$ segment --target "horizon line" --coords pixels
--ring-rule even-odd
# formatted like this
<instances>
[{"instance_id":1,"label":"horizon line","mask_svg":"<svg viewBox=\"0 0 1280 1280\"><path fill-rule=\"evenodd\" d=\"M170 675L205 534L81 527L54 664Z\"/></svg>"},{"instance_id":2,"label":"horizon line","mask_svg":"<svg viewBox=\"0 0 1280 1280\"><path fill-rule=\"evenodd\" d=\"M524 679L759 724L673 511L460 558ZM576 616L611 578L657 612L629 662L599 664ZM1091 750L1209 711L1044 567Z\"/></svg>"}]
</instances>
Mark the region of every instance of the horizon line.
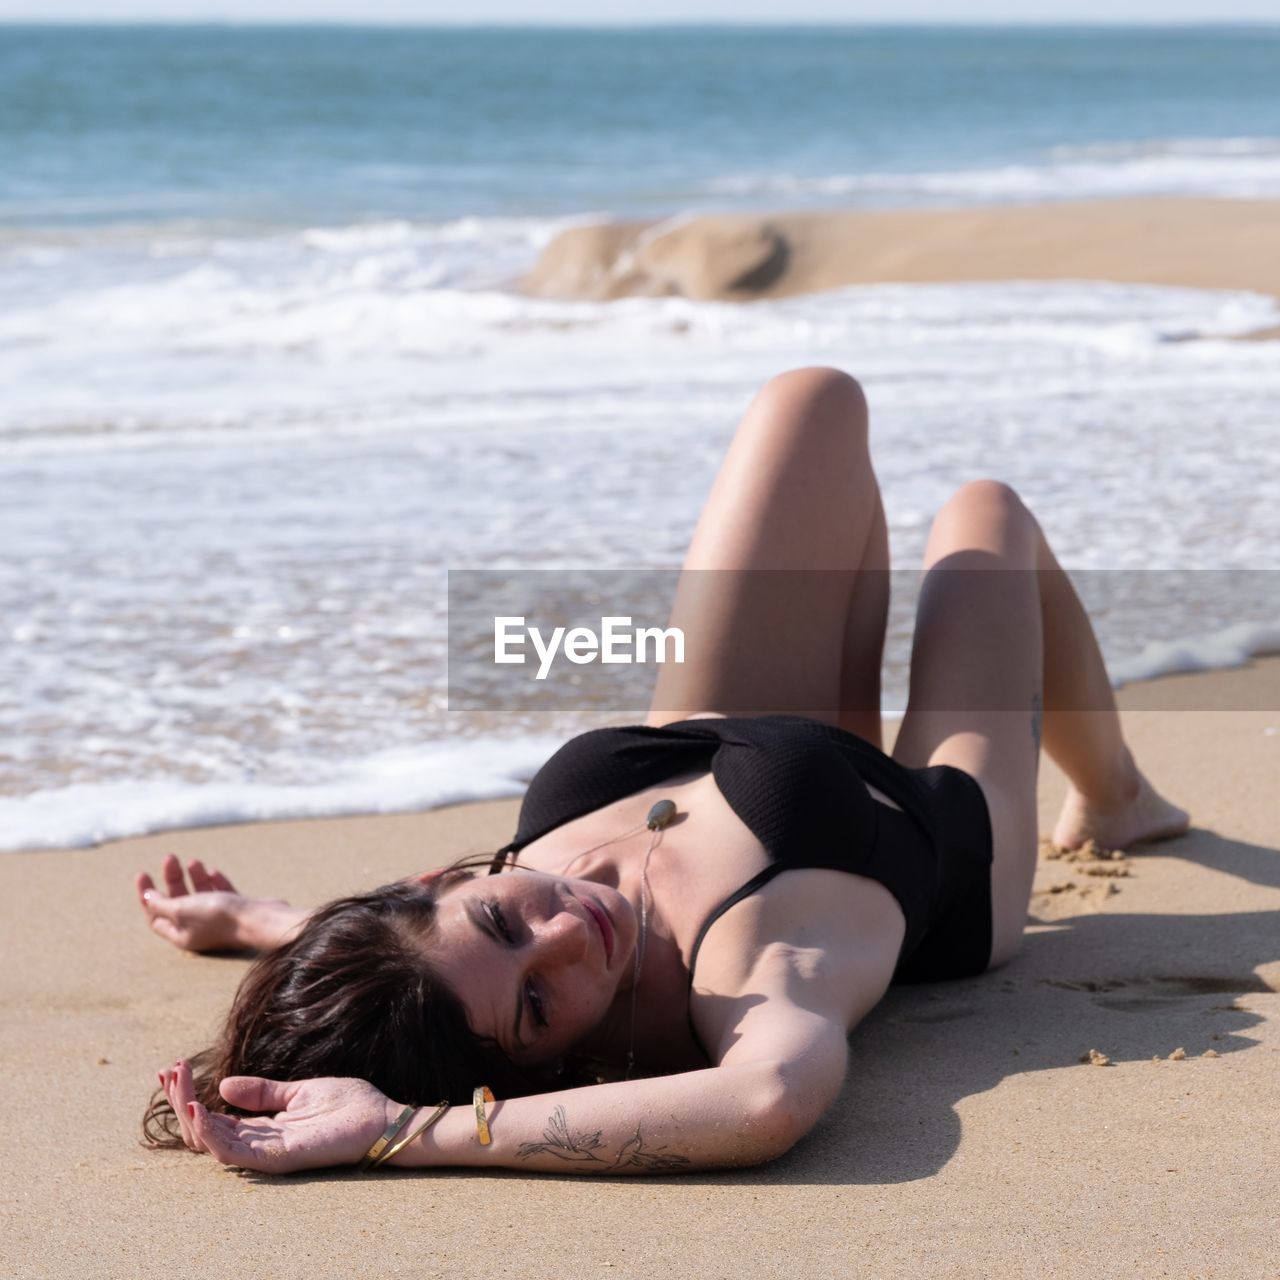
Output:
<instances>
[{"instance_id":1,"label":"horizon line","mask_svg":"<svg viewBox=\"0 0 1280 1280\"><path fill-rule=\"evenodd\" d=\"M958 29L1170 29L1215 28L1280 29L1280 19L1258 18L1117 19L1094 18L933 20L929 19L757 19L748 21L707 18L685 20L673 19L660 21L620 20L611 22L566 20L520 21L508 20L476 21L420 20L400 17L292 18L283 16L219 18L205 16L179 17L0 17L0 27L127 27L314 28L371 28L429 30L573 30L590 31L692 29L892 29L921 28L937 30Z\"/></svg>"}]
</instances>

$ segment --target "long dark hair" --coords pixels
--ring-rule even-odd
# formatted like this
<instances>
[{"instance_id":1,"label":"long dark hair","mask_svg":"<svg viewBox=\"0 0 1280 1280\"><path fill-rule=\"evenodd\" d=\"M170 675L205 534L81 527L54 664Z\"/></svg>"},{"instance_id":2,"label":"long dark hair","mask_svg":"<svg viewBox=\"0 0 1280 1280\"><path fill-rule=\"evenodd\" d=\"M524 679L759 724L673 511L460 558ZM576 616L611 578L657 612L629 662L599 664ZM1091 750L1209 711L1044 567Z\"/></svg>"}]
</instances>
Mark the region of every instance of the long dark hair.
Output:
<instances>
[{"instance_id":1,"label":"long dark hair","mask_svg":"<svg viewBox=\"0 0 1280 1280\"><path fill-rule=\"evenodd\" d=\"M521 1096L567 1083L562 1077L516 1068L493 1042L480 1039L470 1030L461 1001L432 971L428 950L440 893L473 874L474 862L463 861L427 882L397 882L361 895L338 899L312 914L294 939L257 959L244 978L216 1044L190 1058L197 1098L209 1111L231 1111L218 1092L218 1082L230 1075L252 1075L287 1081L326 1076L358 1077L369 1081L395 1101L420 1105L468 1101L476 1085L487 1084L501 1097ZM162 1090L155 1091L143 1120L144 1140L151 1146L182 1147L178 1121Z\"/></svg>"}]
</instances>

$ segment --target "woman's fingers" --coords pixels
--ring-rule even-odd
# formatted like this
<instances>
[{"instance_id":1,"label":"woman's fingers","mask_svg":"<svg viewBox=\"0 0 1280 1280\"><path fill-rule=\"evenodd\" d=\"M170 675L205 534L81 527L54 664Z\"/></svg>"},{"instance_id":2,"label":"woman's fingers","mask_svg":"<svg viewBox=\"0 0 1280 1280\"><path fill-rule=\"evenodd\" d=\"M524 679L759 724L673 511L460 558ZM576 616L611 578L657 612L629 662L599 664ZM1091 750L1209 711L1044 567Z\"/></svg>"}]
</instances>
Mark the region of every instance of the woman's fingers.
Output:
<instances>
[{"instance_id":1,"label":"woman's fingers","mask_svg":"<svg viewBox=\"0 0 1280 1280\"><path fill-rule=\"evenodd\" d=\"M150 874L141 871L135 878L135 888L141 903L145 909L147 905L146 893L156 893L156 886Z\"/></svg>"},{"instance_id":2,"label":"woman's fingers","mask_svg":"<svg viewBox=\"0 0 1280 1280\"><path fill-rule=\"evenodd\" d=\"M234 1117L209 1112L195 1097L193 1079L189 1064L179 1059L173 1069L158 1072L159 1081L177 1117L183 1141L192 1151L209 1153L222 1163L246 1168L265 1169L274 1165L278 1171L285 1172L278 1166L282 1150L278 1134L265 1135L252 1147L237 1133L239 1121Z\"/></svg>"},{"instance_id":3,"label":"woman's fingers","mask_svg":"<svg viewBox=\"0 0 1280 1280\"><path fill-rule=\"evenodd\" d=\"M177 897L185 895L188 891L182 868L176 856L171 853L165 856L162 865L162 873L169 897Z\"/></svg>"},{"instance_id":4,"label":"woman's fingers","mask_svg":"<svg viewBox=\"0 0 1280 1280\"><path fill-rule=\"evenodd\" d=\"M182 1115L182 1110L174 1100L174 1071L171 1069L160 1072L160 1088L164 1088L164 1095L169 1101L169 1106L173 1108L173 1114L178 1117L178 1126L183 1142L190 1146L187 1137L187 1124Z\"/></svg>"},{"instance_id":5,"label":"woman's fingers","mask_svg":"<svg viewBox=\"0 0 1280 1280\"><path fill-rule=\"evenodd\" d=\"M188 870L193 888L198 892L222 891L233 893L237 892L228 877L220 871L207 869L201 859L192 859L188 864Z\"/></svg>"},{"instance_id":6,"label":"woman's fingers","mask_svg":"<svg viewBox=\"0 0 1280 1280\"><path fill-rule=\"evenodd\" d=\"M207 868L201 859L195 858L188 861L186 873L176 856L170 853L162 861L161 874L165 888L164 894L160 893L151 875L144 871L135 876L135 888L139 898L151 914L147 894L153 895L152 901L182 899L192 893L224 892L234 894L238 892L229 878L219 870Z\"/></svg>"},{"instance_id":7,"label":"woman's fingers","mask_svg":"<svg viewBox=\"0 0 1280 1280\"><path fill-rule=\"evenodd\" d=\"M149 924L154 932L177 947L184 948L187 943L186 931L180 924L181 906L158 892L150 882L150 876L138 876L138 886L143 907L147 914Z\"/></svg>"},{"instance_id":8,"label":"woman's fingers","mask_svg":"<svg viewBox=\"0 0 1280 1280\"><path fill-rule=\"evenodd\" d=\"M170 1069L159 1073L163 1090L178 1122L181 1139L187 1147L193 1149L193 1139L190 1128L189 1119L177 1096L176 1070Z\"/></svg>"},{"instance_id":9,"label":"woman's fingers","mask_svg":"<svg viewBox=\"0 0 1280 1280\"><path fill-rule=\"evenodd\" d=\"M181 1137L185 1145L191 1147L191 1142L188 1120L176 1098L176 1072L172 1069L167 1069L161 1073L165 1094L178 1122Z\"/></svg>"},{"instance_id":10,"label":"woman's fingers","mask_svg":"<svg viewBox=\"0 0 1280 1280\"><path fill-rule=\"evenodd\" d=\"M149 915L153 918L159 917L174 921L178 919L183 908L181 904L172 898L168 898L156 891L152 890L143 894L143 903Z\"/></svg>"},{"instance_id":11,"label":"woman's fingers","mask_svg":"<svg viewBox=\"0 0 1280 1280\"><path fill-rule=\"evenodd\" d=\"M178 1118L184 1143L193 1151L200 1151L192 1128L186 1103L191 1099L185 1097L180 1085L178 1071L176 1067L170 1074L170 1088L171 1104Z\"/></svg>"},{"instance_id":12,"label":"woman's fingers","mask_svg":"<svg viewBox=\"0 0 1280 1280\"><path fill-rule=\"evenodd\" d=\"M175 1065L171 1098L171 1104L178 1117L185 1143L194 1151L201 1152L206 1149L191 1119L190 1105L196 1101L193 1077L189 1065L180 1059Z\"/></svg>"},{"instance_id":13,"label":"woman's fingers","mask_svg":"<svg viewBox=\"0 0 1280 1280\"><path fill-rule=\"evenodd\" d=\"M228 1103L243 1110L275 1113L286 1110L303 1082L281 1082L258 1077L231 1076L222 1080L219 1087L220 1094Z\"/></svg>"},{"instance_id":14,"label":"woman's fingers","mask_svg":"<svg viewBox=\"0 0 1280 1280\"><path fill-rule=\"evenodd\" d=\"M222 1164L251 1169L265 1170L272 1161L270 1155L265 1152L260 1154L240 1136L236 1118L210 1112L198 1102L192 1102L188 1109L189 1119L195 1135L204 1149Z\"/></svg>"},{"instance_id":15,"label":"woman's fingers","mask_svg":"<svg viewBox=\"0 0 1280 1280\"><path fill-rule=\"evenodd\" d=\"M143 905L147 912L150 926L158 935L180 948L186 947L188 940L187 931L182 922L183 904L152 890L143 894Z\"/></svg>"},{"instance_id":16,"label":"woman's fingers","mask_svg":"<svg viewBox=\"0 0 1280 1280\"><path fill-rule=\"evenodd\" d=\"M197 858L189 861L187 865L187 869L192 887L196 892L211 892L215 887L209 874L201 860Z\"/></svg>"}]
</instances>

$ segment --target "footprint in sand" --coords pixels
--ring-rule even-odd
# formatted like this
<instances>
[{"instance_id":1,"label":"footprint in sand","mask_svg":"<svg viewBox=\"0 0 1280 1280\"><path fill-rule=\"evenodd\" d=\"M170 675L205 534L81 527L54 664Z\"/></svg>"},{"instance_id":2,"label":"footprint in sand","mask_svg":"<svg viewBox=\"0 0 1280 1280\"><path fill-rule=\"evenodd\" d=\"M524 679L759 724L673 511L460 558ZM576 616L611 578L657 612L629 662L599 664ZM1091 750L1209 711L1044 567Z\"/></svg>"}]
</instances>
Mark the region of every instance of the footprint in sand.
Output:
<instances>
[{"instance_id":1,"label":"footprint in sand","mask_svg":"<svg viewBox=\"0 0 1280 1280\"><path fill-rule=\"evenodd\" d=\"M1258 992L1271 993L1274 989L1255 974L1245 975L1193 975L1103 980L1040 979L1040 984L1071 990L1085 991L1099 997L1094 1000L1095 1005L1117 1011L1139 1013L1168 1007L1171 1001L1207 994L1228 994L1237 995ZM1122 996L1106 994L1123 989L1134 992Z\"/></svg>"}]
</instances>

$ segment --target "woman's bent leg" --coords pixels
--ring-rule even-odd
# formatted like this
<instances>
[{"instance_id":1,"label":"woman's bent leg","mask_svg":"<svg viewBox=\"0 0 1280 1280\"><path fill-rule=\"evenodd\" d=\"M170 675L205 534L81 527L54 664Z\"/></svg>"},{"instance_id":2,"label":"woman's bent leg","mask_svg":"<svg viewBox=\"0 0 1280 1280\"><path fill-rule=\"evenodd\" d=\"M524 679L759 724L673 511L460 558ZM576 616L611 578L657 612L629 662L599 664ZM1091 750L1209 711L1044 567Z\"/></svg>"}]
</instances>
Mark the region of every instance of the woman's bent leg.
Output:
<instances>
[{"instance_id":1,"label":"woman's bent leg","mask_svg":"<svg viewBox=\"0 0 1280 1280\"><path fill-rule=\"evenodd\" d=\"M929 538L913 648L910 701L893 755L907 765L950 764L972 774L982 786L991 814L994 843L992 874L993 966L1007 961L1020 944L1037 856L1036 779L1042 727L1045 746L1067 774L1089 813L1106 816L1113 836L1123 828L1126 842L1185 829L1187 815L1157 797L1138 771L1122 737L1118 713L1093 631L1071 583L1056 561L1034 517L1008 486L983 480L962 488L939 514Z\"/></svg>"},{"instance_id":2,"label":"woman's bent leg","mask_svg":"<svg viewBox=\"0 0 1280 1280\"><path fill-rule=\"evenodd\" d=\"M1039 540L1038 576L1045 630L1043 743L1046 751L1068 777L1069 791L1053 833L1053 842L1063 848L1078 848L1091 838L1107 848L1123 848L1134 842L1177 834L1187 829L1189 814L1160 797L1137 767L1124 741L1114 695L1091 623L1068 575L1062 570L1042 533Z\"/></svg>"},{"instance_id":3,"label":"woman's bent leg","mask_svg":"<svg viewBox=\"0 0 1280 1280\"><path fill-rule=\"evenodd\" d=\"M888 600L888 547L882 503L868 453L866 401L856 380L834 369L796 369L771 380L753 401L736 434L700 518L685 561L670 623L685 633L685 664L662 666L648 720L658 725L706 710L738 715L780 712L806 715L842 724L877 744L880 740L879 682Z\"/></svg>"},{"instance_id":4,"label":"woman's bent leg","mask_svg":"<svg viewBox=\"0 0 1280 1280\"><path fill-rule=\"evenodd\" d=\"M866 543L845 614L842 644L839 708L836 724L881 748L883 744L880 704L882 663L890 595L890 558L887 525L880 492L868 459L865 467L875 494L875 506Z\"/></svg>"},{"instance_id":5,"label":"woman's bent leg","mask_svg":"<svg viewBox=\"0 0 1280 1280\"><path fill-rule=\"evenodd\" d=\"M945 764L965 770L979 782L988 804L993 840L991 879L993 941L990 963L993 967L1011 958L1020 943L1037 855L1036 787L1043 686L1043 625L1035 575L1037 527L1011 489L991 482L978 482L959 489L935 519L926 550L911 662L909 703L892 755L911 768Z\"/></svg>"}]
</instances>

